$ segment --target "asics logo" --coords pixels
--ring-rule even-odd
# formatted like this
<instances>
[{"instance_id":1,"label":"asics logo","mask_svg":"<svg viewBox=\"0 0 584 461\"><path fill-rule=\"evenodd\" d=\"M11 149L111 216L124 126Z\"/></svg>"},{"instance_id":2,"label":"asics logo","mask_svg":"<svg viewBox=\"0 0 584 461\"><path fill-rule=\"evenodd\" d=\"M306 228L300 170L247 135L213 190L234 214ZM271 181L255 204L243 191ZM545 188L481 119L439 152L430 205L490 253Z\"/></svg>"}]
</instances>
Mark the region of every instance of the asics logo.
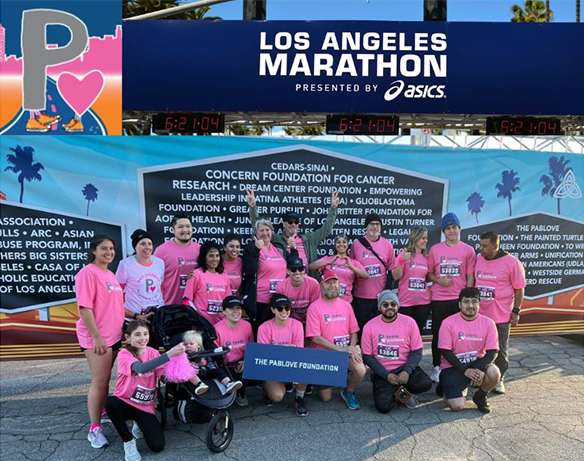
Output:
<instances>
[{"instance_id":1,"label":"asics logo","mask_svg":"<svg viewBox=\"0 0 584 461\"><path fill-rule=\"evenodd\" d=\"M446 96L444 92L445 85L407 85L407 88L403 80L398 80L393 82L389 88L386 91L384 95L384 99L389 102L395 99L403 93L404 97L413 99L430 98L445 98Z\"/></svg>"}]
</instances>

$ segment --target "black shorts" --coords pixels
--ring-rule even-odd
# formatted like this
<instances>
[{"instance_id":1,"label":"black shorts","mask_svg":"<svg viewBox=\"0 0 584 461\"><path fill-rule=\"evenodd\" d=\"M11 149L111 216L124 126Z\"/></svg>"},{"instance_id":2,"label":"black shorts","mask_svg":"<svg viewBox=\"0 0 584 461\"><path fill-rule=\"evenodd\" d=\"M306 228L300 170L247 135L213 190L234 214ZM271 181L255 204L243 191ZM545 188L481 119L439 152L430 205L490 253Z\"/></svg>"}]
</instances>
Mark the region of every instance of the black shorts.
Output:
<instances>
[{"instance_id":1,"label":"black shorts","mask_svg":"<svg viewBox=\"0 0 584 461\"><path fill-rule=\"evenodd\" d=\"M454 368L448 368L441 371L440 376L440 383L443 387L444 397L447 399L451 399L463 397L464 391L469 387L471 380L462 373Z\"/></svg>"},{"instance_id":2,"label":"black shorts","mask_svg":"<svg viewBox=\"0 0 584 461\"><path fill-rule=\"evenodd\" d=\"M116 351L120 349L121 349L122 344L122 340L120 340L114 344L112 344L114 345L107 347L112 349L112 351ZM83 352L87 350L87 348L80 347L80 350Z\"/></svg>"}]
</instances>

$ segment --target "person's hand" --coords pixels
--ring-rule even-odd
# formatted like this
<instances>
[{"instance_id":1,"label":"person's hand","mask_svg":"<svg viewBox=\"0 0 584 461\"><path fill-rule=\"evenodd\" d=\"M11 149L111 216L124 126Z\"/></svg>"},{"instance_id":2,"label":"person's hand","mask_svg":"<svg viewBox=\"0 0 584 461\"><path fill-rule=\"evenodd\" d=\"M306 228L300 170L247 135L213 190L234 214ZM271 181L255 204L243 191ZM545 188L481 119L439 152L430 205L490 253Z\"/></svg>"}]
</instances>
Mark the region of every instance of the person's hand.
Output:
<instances>
[{"instance_id":1,"label":"person's hand","mask_svg":"<svg viewBox=\"0 0 584 461\"><path fill-rule=\"evenodd\" d=\"M296 249L296 241L294 236L292 236L287 238L287 245L292 249Z\"/></svg>"},{"instance_id":2,"label":"person's hand","mask_svg":"<svg viewBox=\"0 0 584 461\"><path fill-rule=\"evenodd\" d=\"M334 265L336 263L339 258L339 256L338 255L334 255L333 259L327 264Z\"/></svg>"},{"instance_id":3,"label":"person's hand","mask_svg":"<svg viewBox=\"0 0 584 461\"><path fill-rule=\"evenodd\" d=\"M99 336L98 337L93 339L94 344L94 348L93 349L96 354L101 355L105 355L107 352L108 347L103 337Z\"/></svg>"},{"instance_id":4,"label":"person's hand","mask_svg":"<svg viewBox=\"0 0 584 461\"><path fill-rule=\"evenodd\" d=\"M254 208L256 207L256 203L255 192L253 189L246 188L246 199L248 204L250 208Z\"/></svg>"},{"instance_id":5,"label":"person's hand","mask_svg":"<svg viewBox=\"0 0 584 461\"><path fill-rule=\"evenodd\" d=\"M193 268L192 270L188 272L187 277L187 279L189 279L193 277L194 277L195 271L197 269Z\"/></svg>"},{"instance_id":6,"label":"person's hand","mask_svg":"<svg viewBox=\"0 0 584 461\"><path fill-rule=\"evenodd\" d=\"M475 386L479 386L481 385L483 380L484 374L481 370L472 368L470 368L465 371L464 375L471 380L471 385Z\"/></svg>"},{"instance_id":7,"label":"person's hand","mask_svg":"<svg viewBox=\"0 0 584 461\"><path fill-rule=\"evenodd\" d=\"M355 346L349 346L348 349L350 359L357 363L363 363L363 360L359 349Z\"/></svg>"},{"instance_id":8,"label":"person's hand","mask_svg":"<svg viewBox=\"0 0 584 461\"><path fill-rule=\"evenodd\" d=\"M445 277L440 277L437 281L441 286L446 287L450 286L453 283L451 278L449 277L451 276L443 276Z\"/></svg>"},{"instance_id":9,"label":"person's hand","mask_svg":"<svg viewBox=\"0 0 584 461\"><path fill-rule=\"evenodd\" d=\"M520 315L519 314L511 313L510 321L510 325L512 326L516 326L519 322L520 318Z\"/></svg>"},{"instance_id":10,"label":"person's hand","mask_svg":"<svg viewBox=\"0 0 584 461\"><path fill-rule=\"evenodd\" d=\"M265 245L263 240L259 239L255 236L254 237L255 245L259 250L263 249Z\"/></svg>"},{"instance_id":11,"label":"person's hand","mask_svg":"<svg viewBox=\"0 0 584 461\"><path fill-rule=\"evenodd\" d=\"M155 313L153 312L149 312L151 313L137 315L136 318L136 319L148 324L150 323L150 322L149 318Z\"/></svg>"},{"instance_id":12,"label":"person's hand","mask_svg":"<svg viewBox=\"0 0 584 461\"><path fill-rule=\"evenodd\" d=\"M243 360L239 362L238 363L236 367L235 370L236 373L242 373L244 368L244 362Z\"/></svg>"},{"instance_id":13,"label":"person's hand","mask_svg":"<svg viewBox=\"0 0 584 461\"><path fill-rule=\"evenodd\" d=\"M331 199L331 208L336 209L338 206L340 202L340 199L338 191L334 191L332 194Z\"/></svg>"},{"instance_id":14,"label":"person's hand","mask_svg":"<svg viewBox=\"0 0 584 461\"><path fill-rule=\"evenodd\" d=\"M407 384L409 380L409 373L403 371L399 373L397 377L398 379L399 384Z\"/></svg>"},{"instance_id":15,"label":"person's hand","mask_svg":"<svg viewBox=\"0 0 584 461\"><path fill-rule=\"evenodd\" d=\"M169 350L167 353L169 357L176 357L181 355L185 353L186 350L184 344L181 342Z\"/></svg>"},{"instance_id":16,"label":"person's hand","mask_svg":"<svg viewBox=\"0 0 584 461\"><path fill-rule=\"evenodd\" d=\"M397 375L393 374L394 373L389 373L387 377L388 384L397 385L395 386L400 385L400 383Z\"/></svg>"},{"instance_id":17,"label":"person's hand","mask_svg":"<svg viewBox=\"0 0 584 461\"><path fill-rule=\"evenodd\" d=\"M411 259L412 258L412 254L404 249L402 255L401 253L401 258L403 261L407 261Z\"/></svg>"}]
</instances>

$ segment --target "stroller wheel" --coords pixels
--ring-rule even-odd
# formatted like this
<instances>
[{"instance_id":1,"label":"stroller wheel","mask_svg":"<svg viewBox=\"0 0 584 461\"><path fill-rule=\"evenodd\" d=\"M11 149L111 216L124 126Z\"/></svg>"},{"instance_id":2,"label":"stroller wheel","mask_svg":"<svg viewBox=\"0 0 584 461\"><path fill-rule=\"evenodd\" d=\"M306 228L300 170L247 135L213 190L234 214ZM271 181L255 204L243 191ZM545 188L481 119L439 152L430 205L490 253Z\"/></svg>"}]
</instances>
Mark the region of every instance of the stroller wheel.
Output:
<instances>
[{"instance_id":1,"label":"stroller wheel","mask_svg":"<svg viewBox=\"0 0 584 461\"><path fill-rule=\"evenodd\" d=\"M224 451L229 445L233 437L234 430L233 421L229 416L229 414L225 411L219 411L212 419L209 423L206 432L206 444L210 451L217 453Z\"/></svg>"}]
</instances>

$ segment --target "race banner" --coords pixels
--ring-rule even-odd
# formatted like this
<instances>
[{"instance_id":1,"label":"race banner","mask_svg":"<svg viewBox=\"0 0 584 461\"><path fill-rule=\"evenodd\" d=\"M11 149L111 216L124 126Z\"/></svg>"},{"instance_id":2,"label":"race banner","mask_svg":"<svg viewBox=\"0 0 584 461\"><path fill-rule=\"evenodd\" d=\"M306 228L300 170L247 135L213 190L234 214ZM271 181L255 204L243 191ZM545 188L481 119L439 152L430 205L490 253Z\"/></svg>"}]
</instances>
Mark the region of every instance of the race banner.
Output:
<instances>
[{"instance_id":1,"label":"race banner","mask_svg":"<svg viewBox=\"0 0 584 461\"><path fill-rule=\"evenodd\" d=\"M360 144L266 139L199 137L114 138L80 137L74 139L4 136L0 159L2 208L0 262L2 269L0 308L1 358L35 357L40 351L19 350L19 344L58 344L73 355L77 315L72 278L91 234L106 231L115 235L118 259L128 256L130 246L127 236L137 227L149 230L156 246L171 238L171 217L180 212L191 217L196 242L213 239L221 243L227 233L236 233L245 244L252 236L245 190L255 190L259 215L273 221L276 232L282 232L281 221L285 211L295 211L302 217L300 233L320 228L329 210L332 191L338 191L340 199L335 226L319 247L319 255L332 255L335 236L347 233L351 242L364 233L365 214L373 212L382 215L382 234L392 242L397 253L405 247L410 230L417 225L428 228L429 247L443 240L440 218L447 212L455 212L461 220L462 240L477 249L481 233L491 230L502 235L502 248L517 256L525 267L527 283L521 321L511 334L575 333L584 331L584 210L582 192L584 185L584 158L578 154L525 151L426 148L403 145ZM40 282L32 292L25 293L33 276ZM17 218L19 212L36 221Z\"/></svg>"}]
</instances>

